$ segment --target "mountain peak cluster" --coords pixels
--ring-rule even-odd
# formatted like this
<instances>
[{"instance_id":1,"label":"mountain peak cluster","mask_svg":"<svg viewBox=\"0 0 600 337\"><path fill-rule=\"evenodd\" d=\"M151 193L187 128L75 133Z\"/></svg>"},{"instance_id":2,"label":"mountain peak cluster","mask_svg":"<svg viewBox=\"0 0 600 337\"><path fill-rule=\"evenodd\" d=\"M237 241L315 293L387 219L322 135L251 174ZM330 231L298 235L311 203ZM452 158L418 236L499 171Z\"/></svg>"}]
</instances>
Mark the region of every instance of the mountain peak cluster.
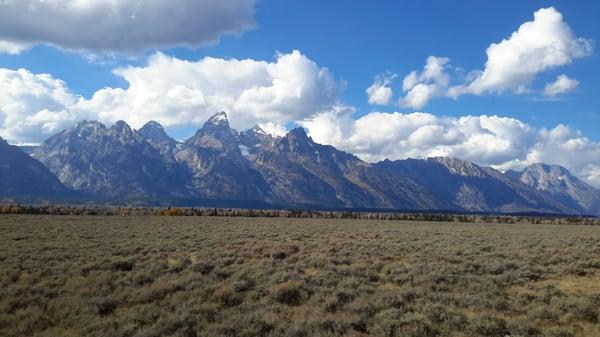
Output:
<instances>
[{"instance_id":1,"label":"mountain peak cluster","mask_svg":"<svg viewBox=\"0 0 600 337\"><path fill-rule=\"evenodd\" d=\"M543 164L531 165L521 172L509 171L505 173L469 162L452 158L411 159L368 163L351 154L314 142L301 127L293 130L283 137L273 137L258 127L240 132L231 128L224 111L213 115L190 139L179 142L170 137L159 123L151 121L138 130L134 130L122 120L109 127L97 121L83 121L53 136L37 147L23 150L0 139L0 199L23 198L27 200L59 199L86 202L136 203L148 205L177 204L199 206L209 205L256 207L286 207L415 210L433 210L510 213L543 213L600 215L600 191L580 180L563 167Z\"/></svg>"}]
</instances>

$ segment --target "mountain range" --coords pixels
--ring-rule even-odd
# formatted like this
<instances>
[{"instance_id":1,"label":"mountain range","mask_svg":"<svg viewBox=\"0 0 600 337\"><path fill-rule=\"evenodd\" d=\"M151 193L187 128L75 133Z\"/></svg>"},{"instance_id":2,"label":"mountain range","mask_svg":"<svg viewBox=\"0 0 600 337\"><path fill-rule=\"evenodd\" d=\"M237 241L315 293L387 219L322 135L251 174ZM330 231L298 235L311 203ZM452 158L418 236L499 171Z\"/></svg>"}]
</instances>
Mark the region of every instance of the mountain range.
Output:
<instances>
[{"instance_id":1,"label":"mountain range","mask_svg":"<svg viewBox=\"0 0 600 337\"><path fill-rule=\"evenodd\" d=\"M95 121L84 121L51 137L38 147L22 150L0 140L0 196L4 198L26 196L32 198L54 197L85 202L136 203L147 205L179 204L189 206L301 207L305 208L356 209L423 210L512 213L536 213L600 215L600 192L576 177L563 167L543 164L531 165L521 172L511 171L504 173L492 168L453 158L411 159L368 163L353 155L313 141L302 128L296 128L283 137L273 137L258 127L240 132L230 127L226 113L220 112L211 117L193 136L182 142L171 139L159 123L149 122L137 131L121 121L109 127Z\"/></svg>"}]
</instances>

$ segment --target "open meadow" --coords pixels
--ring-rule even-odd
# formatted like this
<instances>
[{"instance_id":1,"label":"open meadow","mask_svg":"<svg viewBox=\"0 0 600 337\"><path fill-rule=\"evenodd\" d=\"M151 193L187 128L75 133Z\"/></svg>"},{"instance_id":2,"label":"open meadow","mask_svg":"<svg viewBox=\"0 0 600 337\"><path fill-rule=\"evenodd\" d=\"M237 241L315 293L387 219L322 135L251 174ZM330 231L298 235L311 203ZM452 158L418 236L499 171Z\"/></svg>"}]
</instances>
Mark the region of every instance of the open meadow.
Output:
<instances>
[{"instance_id":1,"label":"open meadow","mask_svg":"<svg viewBox=\"0 0 600 337\"><path fill-rule=\"evenodd\" d=\"M600 337L600 226L512 224L479 224L333 219L239 218L215 217L158 217L2 215L0 221L0 336L21 336L307 336L567 336Z\"/></svg>"}]
</instances>

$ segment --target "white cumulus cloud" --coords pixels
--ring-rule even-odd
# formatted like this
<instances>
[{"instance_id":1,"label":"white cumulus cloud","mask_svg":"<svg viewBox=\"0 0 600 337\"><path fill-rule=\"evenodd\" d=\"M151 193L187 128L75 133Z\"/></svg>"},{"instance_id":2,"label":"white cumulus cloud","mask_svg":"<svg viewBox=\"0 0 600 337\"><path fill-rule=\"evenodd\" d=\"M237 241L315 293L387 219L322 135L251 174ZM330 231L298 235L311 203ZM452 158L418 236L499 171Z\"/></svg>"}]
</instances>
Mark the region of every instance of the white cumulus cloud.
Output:
<instances>
[{"instance_id":1,"label":"white cumulus cloud","mask_svg":"<svg viewBox=\"0 0 600 337\"><path fill-rule=\"evenodd\" d=\"M214 113L223 110L227 112L233 127L244 129L259 124L274 134L281 134L283 125L291 121L302 120L322 111L331 110L338 102L342 84L337 82L326 68L321 67L297 50L286 54L281 53L271 62L248 59L242 60L213 58L207 57L194 62L182 60L159 53L151 57L146 66L119 68L114 71L129 84L126 88L106 88L99 90L89 99L85 99L69 91L65 83L48 75L38 75L25 70L14 71L0 68L0 135L12 142L21 143L41 142L53 133L81 119L94 119L107 123L123 120L136 128L153 119L166 126L200 126Z\"/></svg>"},{"instance_id":2,"label":"white cumulus cloud","mask_svg":"<svg viewBox=\"0 0 600 337\"><path fill-rule=\"evenodd\" d=\"M256 0L170 0L119 0L9 0L0 2L0 52L18 53L36 44L49 44L63 49L96 53L120 53L139 52L147 49L180 46L195 47L218 40L222 34L238 34L254 26L254 9Z\"/></svg>"},{"instance_id":3,"label":"white cumulus cloud","mask_svg":"<svg viewBox=\"0 0 600 337\"><path fill-rule=\"evenodd\" d=\"M392 82L397 76L396 74L383 74L376 77L374 82L366 91L368 96L368 100L369 104L376 105L388 105L393 97L393 89L391 88Z\"/></svg>"},{"instance_id":4,"label":"white cumulus cloud","mask_svg":"<svg viewBox=\"0 0 600 337\"><path fill-rule=\"evenodd\" d=\"M258 124L261 129L267 133L275 137L282 137L286 135L288 131L284 126L271 122L266 122L268 123L264 123Z\"/></svg>"},{"instance_id":5,"label":"white cumulus cloud","mask_svg":"<svg viewBox=\"0 0 600 337\"><path fill-rule=\"evenodd\" d=\"M560 94L564 94L572 91L576 89L579 84L579 81L572 79L567 76L563 74L564 75L559 75L555 81L546 85L543 92L544 96L555 96Z\"/></svg>"},{"instance_id":6,"label":"white cumulus cloud","mask_svg":"<svg viewBox=\"0 0 600 337\"><path fill-rule=\"evenodd\" d=\"M509 37L498 43L493 43L486 49L487 57L484 70L471 71L465 79L451 78L449 71L449 58L429 56L422 72L412 71L403 79L403 91L405 95L400 102L400 106L419 109L425 106L434 97L448 97L457 98L462 95L469 94L477 95L498 94L506 92L521 94L541 91L548 96L564 93L574 89L578 83L562 74L555 83L541 90L533 89L531 85L539 74L558 67L572 63L576 59L590 55L594 44L592 40L575 36L569 26L563 19L562 14L552 7L540 9L534 13L534 19L524 23Z\"/></svg>"},{"instance_id":7,"label":"white cumulus cloud","mask_svg":"<svg viewBox=\"0 0 600 337\"><path fill-rule=\"evenodd\" d=\"M321 111L330 109L336 102L340 94L341 86L326 68L320 67L297 50L287 54L279 54L273 62L260 61L249 59L242 60L213 58L207 57L195 62L186 61L158 53L151 57L147 66L116 69L115 73L123 78L129 85L126 89L114 88L107 88L97 91L90 100L82 101L77 107L83 110L92 112L104 121L124 120L135 127L139 127L149 120L155 120L166 126L174 126L187 124L200 125L212 114L222 110L227 111L232 126L241 129L251 127L256 124L283 124L293 120L301 120Z\"/></svg>"},{"instance_id":8,"label":"white cumulus cloud","mask_svg":"<svg viewBox=\"0 0 600 337\"><path fill-rule=\"evenodd\" d=\"M571 63L576 59L589 55L592 51L593 41L580 37L576 37L569 26L563 19L562 14L552 7L540 9L534 13L533 21L523 23L509 38L497 43L492 43L487 49L487 60L484 70L480 71L472 82L462 85L456 86L450 89L449 95L455 97L466 93L478 95L489 93L502 93L508 91L519 93L529 92L531 84L537 75L548 70Z\"/></svg>"},{"instance_id":9,"label":"white cumulus cloud","mask_svg":"<svg viewBox=\"0 0 600 337\"><path fill-rule=\"evenodd\" d=\"M71 93L64 82L46 74L34 74L24 69L16 70L0 69L0 136L16 143L25 143L38 142L50 136L77 121L86 117L77 114L71 110L81 98Z\"/></svg>"},{"instance_id":10,"label":"white cumulus cloud","mask_svg":"<svg viewBox=\"0 0 600 337\"><path fill-rule=\"evenodd\" d=\"M449 62L449 58L441 57L429 56L422 72L413 71L403 79L403 90L406 94L400 101L401 106L419 109L426 105L429 100L436 96L443 95L448 86L449 80L449 76L446 70Z\"/></svg>"}]
</instances>

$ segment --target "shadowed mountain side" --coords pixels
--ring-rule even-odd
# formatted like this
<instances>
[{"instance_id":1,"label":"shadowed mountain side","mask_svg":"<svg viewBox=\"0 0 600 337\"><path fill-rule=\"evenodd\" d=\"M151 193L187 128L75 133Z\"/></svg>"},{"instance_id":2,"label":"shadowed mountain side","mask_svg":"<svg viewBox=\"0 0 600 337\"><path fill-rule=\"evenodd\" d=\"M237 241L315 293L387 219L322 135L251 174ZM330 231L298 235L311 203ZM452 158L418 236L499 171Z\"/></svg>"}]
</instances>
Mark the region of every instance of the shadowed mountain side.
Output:
<instances>
[{"instance_id":1,"label":"shadowed mountain side","mask_svg":"<svg viewBox=\"0 0 600 337\"><path fill-rule=\"evenodd\" d=\"M0 137L0 197L51 197L59 195L71 195L70 191L64 186L48 168L33 158L16 146L12 146Z\"/></svg>"}]
</instances>

